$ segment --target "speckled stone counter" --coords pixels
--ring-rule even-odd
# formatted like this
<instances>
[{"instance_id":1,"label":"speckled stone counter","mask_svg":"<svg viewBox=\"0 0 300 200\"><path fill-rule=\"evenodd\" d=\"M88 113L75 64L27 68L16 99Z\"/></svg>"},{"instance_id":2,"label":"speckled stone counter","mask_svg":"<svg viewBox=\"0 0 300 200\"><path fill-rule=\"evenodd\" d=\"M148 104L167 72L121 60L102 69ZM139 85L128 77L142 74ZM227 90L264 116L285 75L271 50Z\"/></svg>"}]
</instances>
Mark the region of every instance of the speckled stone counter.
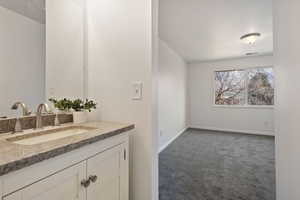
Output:
<instances>
[{"instance_id":1,"label":"speckled stone counter","mask_svg":"<svg viewBox=\"0 0 300 200\"><path fill-rule=\"evenodd\" d=\"M90 144L121 134L130 130L134 129L134 124L124 124L112 122L89 122L78 125L83 126L94 128L93 130L80 134L70 136L46 142L33 145L22 145L7 141L7 139L16 136L27 134L31 134L34 130L28 130L20 134L13 135L8 133L0 135L0 176L4 175L9 173L26 167L34 164L51 158L71 151L79 148L86 145ZM63 127L74 126L74 124L68 124L58 127L48 127L45 129L49 130Z\"/></svg>"}]
</instances>

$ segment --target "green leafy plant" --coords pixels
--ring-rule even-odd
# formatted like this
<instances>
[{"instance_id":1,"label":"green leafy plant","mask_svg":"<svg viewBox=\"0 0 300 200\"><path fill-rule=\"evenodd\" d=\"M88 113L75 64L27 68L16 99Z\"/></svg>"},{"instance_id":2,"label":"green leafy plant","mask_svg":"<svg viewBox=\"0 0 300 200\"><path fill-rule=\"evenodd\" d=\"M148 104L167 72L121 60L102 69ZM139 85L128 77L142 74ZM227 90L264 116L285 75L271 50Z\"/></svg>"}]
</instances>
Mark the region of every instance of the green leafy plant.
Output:
<instances>
[{"instance_id":1,"label":"green leafy plant","mask_svg":"<svg viewBox=\"0 0 300 200\"><path fill-rule=\"evenodd\" d=\"M77 99L72 102L72 108L73 110L78 112L81 111L86 110L90 112L93 110L91 109L96 109L96 107L97 103L92 100L89 100L87 99L84 101L80 99Z\"/></svg>"},{"instance_id":2,"label":"green leafy plant","mask_svg":"<svg viewBox=\"0 0 300 200\"><path fill-rule=\"evenodd\" d=\"M69 111L72 107L73 102L70 100L65 98L63 99L58 100L53 98L50 98L49 101L53 103L55 108L56 108L61 111Z\"/></svg>"},{"instance_id":3,"label":"green leafy plant","mask_svg":"<svg viewBox=\"0 0 300 200\"><path fill-rule=\"evenodd\" d=\"M77 112L79 112L85 110L89 111L90 112L97 107L97 103L95 101L87 99L84 101L81 99L70 100L65 98L60 100L54 99L55 98L50 98L49 101L53 103L55 108L62 111L68 111L71 109L72 109Z\"/></svg>"},{"instance_id":4,"label":"green leafy plant","mask_svg":"<svg viewBox=\"0 0 300 200\"><path fill-rule=\"evenodd\" d=\"M97 107L97 103L92 100L90 100L86 99L83 105L83 108L88 111L90 112L93 110L91 109L96 109Z\"/></svg>"},{"instance_id":5,"label":"green leafy plant","mask_svg":"<svg viewBox=\"0 0 300 200\"><path fill-rule=\"evenodd\" d=\"M77 99L73 101L72 104L72 108L73 110L78 112L83 110L84 108L84 104L83 100L79 99Z\"/></svg>"}]
</instances>

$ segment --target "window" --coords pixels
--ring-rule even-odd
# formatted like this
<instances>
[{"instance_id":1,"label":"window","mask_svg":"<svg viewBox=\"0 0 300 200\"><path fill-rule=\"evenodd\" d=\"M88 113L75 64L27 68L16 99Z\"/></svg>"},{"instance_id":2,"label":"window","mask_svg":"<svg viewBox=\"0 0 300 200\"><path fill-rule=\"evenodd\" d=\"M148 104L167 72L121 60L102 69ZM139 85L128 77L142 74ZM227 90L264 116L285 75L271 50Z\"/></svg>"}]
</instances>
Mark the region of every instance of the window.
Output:
<instances>
[{"instance_id":1,"label":"window","mask_svg":"<svg viewBox=\"0 0 300 200\"><path fill-rule=\"evenodd\" d=\"M262 68L257 68L238 70L216 71L215 74L215 105L220 105L253 106L270 106L274 105L274 75L272 67L266 67Z\"/></svg>"}]
</instances>

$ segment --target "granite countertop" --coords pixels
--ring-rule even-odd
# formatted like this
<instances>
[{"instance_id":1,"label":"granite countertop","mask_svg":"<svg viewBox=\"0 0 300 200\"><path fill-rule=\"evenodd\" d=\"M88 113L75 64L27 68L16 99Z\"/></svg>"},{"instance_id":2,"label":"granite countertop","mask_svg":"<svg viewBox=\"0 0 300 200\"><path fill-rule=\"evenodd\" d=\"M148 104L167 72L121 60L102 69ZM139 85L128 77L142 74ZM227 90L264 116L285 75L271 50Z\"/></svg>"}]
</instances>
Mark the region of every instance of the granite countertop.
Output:
<instances>
[{"instance_id":1,"label":"granite countertop","mask_svg":"<svg viewBox=\"0 0 300 200\"><path fill-rule=\"evenodd\" d=\"M48 159L71 151L79 148L86 145L118 135L130 130L134 129L134 124L124 124L112 122L86 122L88 123L76 124L71 123L57 127L48 127L44 129L35 131L33 130L27 130L22 133L16 134L13 135L9 133L0 135L0 176L4 175L9 173L26 167L34 164ZM27 134L31 134L34 132L38 132L46 130L58 129L72 126L84 126L94 128L87 132L58 139L42 143L31 145L22 145L7 141L7 139L18 136L22 137Z\"/></svg>"}]
</instances>

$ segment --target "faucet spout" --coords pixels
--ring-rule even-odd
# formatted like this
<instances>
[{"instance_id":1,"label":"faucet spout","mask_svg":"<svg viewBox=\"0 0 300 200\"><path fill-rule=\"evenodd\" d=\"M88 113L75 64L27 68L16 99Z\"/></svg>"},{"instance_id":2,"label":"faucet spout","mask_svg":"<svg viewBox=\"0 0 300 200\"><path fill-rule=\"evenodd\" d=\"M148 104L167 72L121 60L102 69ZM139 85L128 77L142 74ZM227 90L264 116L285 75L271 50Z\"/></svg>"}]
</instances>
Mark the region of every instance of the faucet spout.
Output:
<instances>
[{"instance_id":1,"label":"faucet spout","mask_svg":"<svg viewBox=\"0 0 300 200\"><path fill-rule=\"evenodd\" d=\"M43 110L44 110L46 114L49 114L50 112L49 106L45 103L41 104L40 104L37 109L36 118L36 128L38 129L43 128L42 120L42 116Z\"/></svg>"},{"instance_id":2,"label":"faucet spout","mask_svg":"<svg viewBox=\"0 0 300 200\"><path fill-rule=\"evenodd\" d=\"M31 113L28 109L26 105L24 103L20 102L16 102L16 104L15 102L11 108L13 110L17 110L20 106L22 108L23 116L29 116Z\"/></svg>"}]
</instances>

